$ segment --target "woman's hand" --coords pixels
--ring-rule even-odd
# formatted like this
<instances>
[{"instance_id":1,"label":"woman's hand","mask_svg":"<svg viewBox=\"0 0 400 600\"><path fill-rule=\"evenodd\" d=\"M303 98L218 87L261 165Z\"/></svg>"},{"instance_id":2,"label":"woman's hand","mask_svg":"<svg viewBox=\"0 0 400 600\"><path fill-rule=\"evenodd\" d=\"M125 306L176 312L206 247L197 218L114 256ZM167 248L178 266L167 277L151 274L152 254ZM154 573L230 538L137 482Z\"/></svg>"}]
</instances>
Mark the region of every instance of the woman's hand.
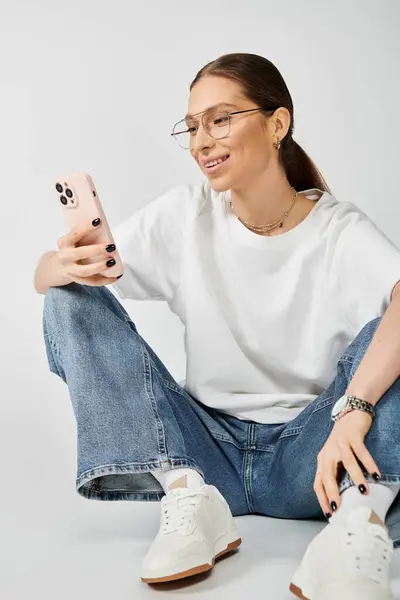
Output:
<instances>
[{"instance_id":1,"label":"woman's hand","mask_svg":"<svg viewBox=\"0 0 400 600\"><path fill-rule=\"evenodd\" d=\"M112 284L117 280L117 277L106 277L101 274L108 266L106 261L114 257L113 252L109 253L106 249L107 245L112 243L111 241L107 243L75 246L83 237L93 232L93 223L88 223L86 227L81 230L73 228L57 241L59 251L55 256L57 261L60 266L60 273L67 281L92 286L100 286ZM99 258L98 262L87 264L80 263L80 261L90 258Z\"/></svg>"},{"instance_id":2,"label":"woman's hand","mask_svg":"<svg viewBox=\"0 0 400 600\"><path fill-rule=\"evenodd\" d=\"M349 412L336 422L328 439L318 456L318 466L313 488L316 493L322 509L326 516L340 506L340 499L338 481L338 466L340 462L348 472L355 485L364 487L366 491L362 492L363 488L359 488L361 493L367 493L368 489L367 482L357 461L357 457L367 471L377 480L380 478L380 472L374 460L364 444L365 438L372 424L372 417L366 412L356 409Z\"/></svg>"}]
</instances>

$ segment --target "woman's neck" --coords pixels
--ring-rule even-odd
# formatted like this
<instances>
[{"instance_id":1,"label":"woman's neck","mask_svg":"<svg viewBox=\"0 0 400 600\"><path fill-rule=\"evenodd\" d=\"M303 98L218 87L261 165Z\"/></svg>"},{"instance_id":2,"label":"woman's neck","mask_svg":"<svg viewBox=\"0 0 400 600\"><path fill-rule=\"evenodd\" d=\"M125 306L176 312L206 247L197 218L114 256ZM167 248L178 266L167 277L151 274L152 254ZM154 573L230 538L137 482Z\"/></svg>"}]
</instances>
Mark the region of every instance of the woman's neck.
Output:
<instances>
[{"instance_id":1,"label":"woman's neck","mask_svg":"<svg viewBox=\"0 0 400 600\"><path fill-rule=\"evenodd\" d=\"M276 177L274 181L266 181L261 179L244 188L233 188L231 191L231 198L232 206L236 214L242 219L256 226L263 226L280 218L292 205L295 191L290 185L285 177Z\"/></svg>"},{"instance_id":2,"label":"woman's neck","mask_svg":"<svg viewBox=\"0 0 400 600\"><path fill-rule=\"evenodd\" d=\"M238 217L254 226L265 226L282 217L283 227L278 226L267 233L259 233L259 235L278 235L286 232L295 227L304 220L316 203L302 194L297 193L297 198L293 205L295 191L288 182L285 176L281 176L272 181L258 181L245 188L232 188L231 193L232 208ZM283 219L284 213L288 210L292 207L287 218Z\"/></svg>"}]
</instances>

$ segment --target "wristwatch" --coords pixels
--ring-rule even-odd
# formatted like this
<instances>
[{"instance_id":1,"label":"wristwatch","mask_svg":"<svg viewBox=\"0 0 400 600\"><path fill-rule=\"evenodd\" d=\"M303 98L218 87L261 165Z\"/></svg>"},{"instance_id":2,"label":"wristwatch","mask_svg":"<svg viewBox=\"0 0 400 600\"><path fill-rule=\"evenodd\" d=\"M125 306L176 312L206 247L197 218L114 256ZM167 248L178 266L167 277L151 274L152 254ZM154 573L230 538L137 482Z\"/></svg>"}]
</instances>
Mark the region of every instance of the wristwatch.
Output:
<instances>
[{"instance_id":1,"label":"wristwatch","mask_svg":"<svg viewBox=\"0 0 400 600\"><path fill-rule=\"evenodd\" d=\"M361 399L354 396L347 395L343 395L334 405L332 411L332 420L336 422L346 414L351 411L356 409L366 412L371 415L372 419L376 418L375 417L375 410L373 405L367 401Z\"/></svg>"}]
</instances>

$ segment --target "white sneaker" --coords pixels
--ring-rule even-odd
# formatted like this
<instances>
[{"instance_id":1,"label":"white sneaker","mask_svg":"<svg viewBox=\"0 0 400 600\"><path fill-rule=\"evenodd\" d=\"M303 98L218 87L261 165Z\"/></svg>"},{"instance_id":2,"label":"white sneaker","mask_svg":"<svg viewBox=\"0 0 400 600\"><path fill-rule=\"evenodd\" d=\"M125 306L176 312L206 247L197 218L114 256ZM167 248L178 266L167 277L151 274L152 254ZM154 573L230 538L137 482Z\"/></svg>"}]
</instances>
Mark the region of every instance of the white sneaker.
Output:
<instances>
[{"instance_id":1,"label":"white sneaker","mask_svg":"<svg viewBox=\"0 0 400 600\"><path fill-rule=\"evenodd\" d=\"M312 540L297 571L294 575L289 590L300 599L307 600L367 600L395 600L391 589L389 576L390 562L394 549L386 527L373 510L368 507L358 507L349 513L345 525L329 524Z\"/></svg>"},{"instance_id":2,"label":"white sneaker","mask_svg":"<svg viewBox=\"0 0 400 600\"><path fill-rule=\"evenodd\" d=\"M217 488L211 485L206 484L197 489L177 488L169 490L161 500L161 524L157 535L146 555L143 562L141 576L142 582L151 583L170 581L190 576L213 568L216 558L238 547L241 543L241 539L236 527L228 504Z\"/></svg>"}]
</instances>

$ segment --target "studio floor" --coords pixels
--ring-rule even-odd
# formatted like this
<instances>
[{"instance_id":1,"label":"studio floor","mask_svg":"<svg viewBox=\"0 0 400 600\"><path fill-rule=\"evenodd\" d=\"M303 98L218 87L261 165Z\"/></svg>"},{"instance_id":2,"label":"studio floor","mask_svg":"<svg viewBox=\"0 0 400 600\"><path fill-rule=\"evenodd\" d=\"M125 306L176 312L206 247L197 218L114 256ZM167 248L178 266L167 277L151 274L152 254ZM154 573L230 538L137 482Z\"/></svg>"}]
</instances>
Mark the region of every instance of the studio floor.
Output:
<instances>
[{"instance_id":1,"label":"studio floor","mask_svg":"<svg viewBox=\"0 0 400 600\"><path fill-rule=\"evenodd\" d=\"M288 589L293 574L309 542L324 526L323 522L288 521L258 516L245 516L236 518L243 542L239 550L219 560L211 572L174 583L150 586L140 581L141 560L157 531L159 519L159 503L105 502L88 501L73 494L59 502L56 493L48 500L47 508L42 504L34 512L21 510L23 504L21 496L14 507L10 506L1 519L2 559L0 582L0 596L7 600L83 600L89 598L102 599L136 600L166 597L175 598L215 598L219 600L241 600L245 598L282 600L295 598ZM392 580L396 598L400 598L400 548L395 551L392 567Z\"/></svg>"}]
</instances>

